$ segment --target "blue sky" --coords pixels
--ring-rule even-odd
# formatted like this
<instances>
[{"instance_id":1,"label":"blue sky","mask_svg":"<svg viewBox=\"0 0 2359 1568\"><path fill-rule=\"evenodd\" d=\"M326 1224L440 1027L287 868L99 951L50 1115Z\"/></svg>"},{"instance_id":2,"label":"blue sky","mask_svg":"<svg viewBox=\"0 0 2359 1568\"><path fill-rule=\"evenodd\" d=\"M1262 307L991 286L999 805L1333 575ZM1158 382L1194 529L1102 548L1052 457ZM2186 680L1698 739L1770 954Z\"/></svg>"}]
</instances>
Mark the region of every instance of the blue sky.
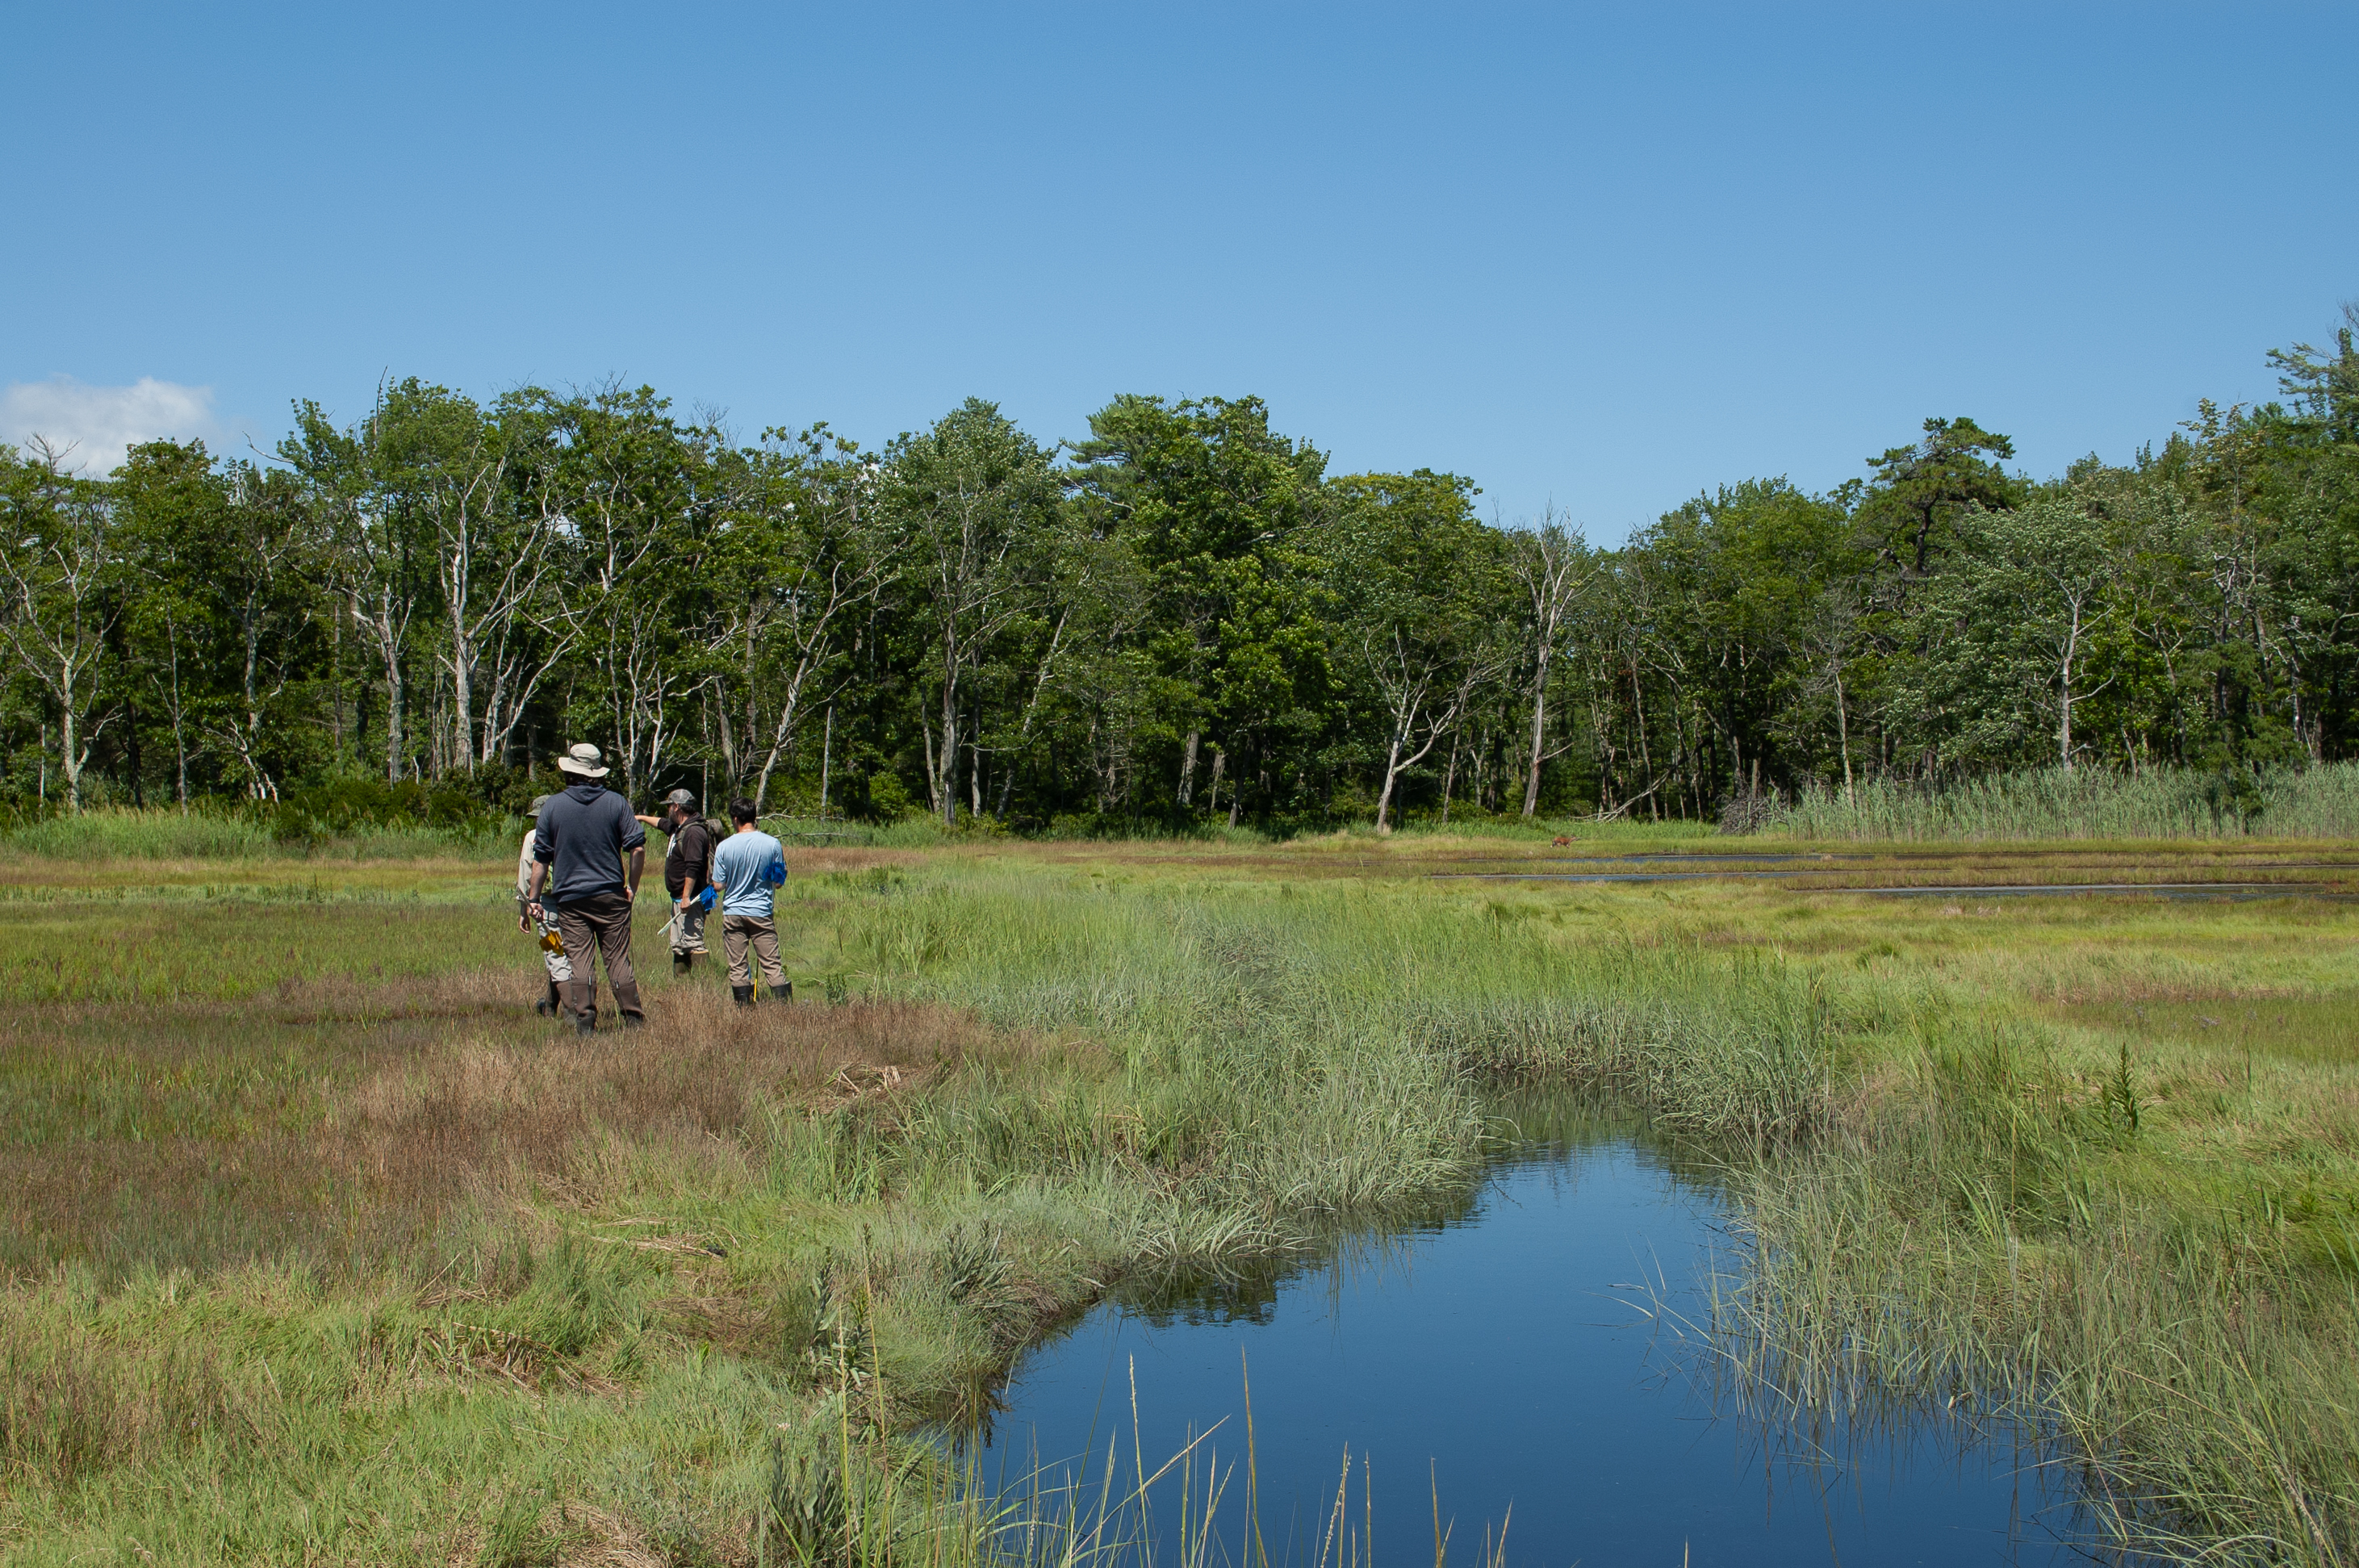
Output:
<instances>
[{"instance_id":1,"label":"blue sky","mask_svg":"<svg viewBox=\"0 0 2359 1568\"><path fill-rule=\"evenodd\" d=\"M95 452L136 433L275 434L297 396L357 417L381 375L417 375L485 396L520 383L650 382L686 408L719 408L743 434L820 419L875 444L980 394L1045 439L1084 434L1087 414L1119 391L1265 396L1279 428L1331 451L1336 471L1429 466L1468 474L1509 521L1553 503L1605 542L1706 485L1769 473L1831 486L1933 414L1966 414L2015 437L2024 466L2046 475L2089 451L2124 460L2195 407L2272 395L2267 347L2325 335L2359 285L2359 180L2347 101L2359 6L125 6L11 5L0 141L14 180L0 260L0 439L62 430Z\"/></svg>"}]
</instances>

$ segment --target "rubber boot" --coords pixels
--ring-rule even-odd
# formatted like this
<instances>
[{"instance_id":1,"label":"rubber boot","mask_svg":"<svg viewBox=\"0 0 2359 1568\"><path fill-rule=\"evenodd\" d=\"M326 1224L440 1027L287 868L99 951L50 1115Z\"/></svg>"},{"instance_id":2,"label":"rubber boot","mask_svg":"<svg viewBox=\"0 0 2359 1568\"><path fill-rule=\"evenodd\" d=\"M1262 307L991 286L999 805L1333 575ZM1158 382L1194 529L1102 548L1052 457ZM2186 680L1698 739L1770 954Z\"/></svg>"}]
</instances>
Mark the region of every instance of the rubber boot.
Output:
<instances>
[{"instance_id":1,"label":"rubber boot","mask_svg":"<svg viewBox=\"0 0 2359 1568\"><path fill-rule=\"evenodd\" d=\"M626 1030L635 1030L645 1027L646 1019L636 979L629 983L614 986L621 1026Z\"/></svg>"},{"instance_id":2,"label":"rubber boot","mask_svg":"<svg viewBox=\"0 0 2359 1568\"><path fill-rule=\"evenodd\" d=\"M552 979L547 982L546 995L535 1003L535 1013L545 1018L562 1017L564 1003L558 983Z\"/></svg>"},{"instance_id":3,"label":"rubber boot","mask_svg":"<svg viewBox=\"0 0 2359 1568\"><path fill-rule=\"evenodd\" d=\"M585 982L577 978L566 984L567 997L557 1015L560 1019L571 1017L576 1024L578 1032L587 1034L593 1031L596 1013L594 982Z\"/></svg>"},{"instance_id":4,"label":"rubber boot","mask_svg":"<svg viewBox=\"0 0 2359 1568\"><path fill-rule=\"evenodd\" d=\"M577 1035L587 1036L594 1034L596 1015L593 1007L575 1014L575 1024Z\"/></svg>"},{"instance_id":5,"label":"rubber boot","mask_svg":"<svg viewBox=\"0 0 2359 1568\"><path fill-rule=\"evenodd\" d=\"M791 982L779 983L769 987L770 994L776 999L782 1002L791 1001L793 989Z\"/></svg>"},{"instance_id":6,"label":"rubber boot","mask_svg":"<svg viewBox=\"0 0 2359 1568\"><path fill-rule=\"evenodd\" d=\"M672 957L675 978L687 978L692 974L693 955L688 953L675 953Z\"/></svg>"},{"instance_id":7,"label":"rubber boot","mask_svg":"<svg viewBox=\"0 0 2359 1568\"><path fill-rule=\"evenodd\" d=\"M731 988L735 1004L740 1007L750 1008L755 1005L754 996L755 989L753 985L733 985Z\"/></svg>"}]
</instances>

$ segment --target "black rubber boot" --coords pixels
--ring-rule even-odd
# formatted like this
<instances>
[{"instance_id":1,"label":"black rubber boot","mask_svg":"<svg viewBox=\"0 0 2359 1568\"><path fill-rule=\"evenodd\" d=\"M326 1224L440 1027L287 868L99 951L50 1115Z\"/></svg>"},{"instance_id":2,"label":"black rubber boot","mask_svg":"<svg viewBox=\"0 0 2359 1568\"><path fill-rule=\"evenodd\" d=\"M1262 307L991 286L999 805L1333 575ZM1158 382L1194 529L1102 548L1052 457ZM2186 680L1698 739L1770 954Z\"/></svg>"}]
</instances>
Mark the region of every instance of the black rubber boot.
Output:
<instances>
[{"instance_id":1,"label":"black rubber boot","mask_svg":"<svg viewBox=\"0 0 2359 1568\"><path fill-rule=\"evenodd\" d=\"M754 987L751 984L740 985L732 985L732 993L736 1005L741 1007L750 1007L754 1006Z\"/></svg>"},{"instance_id":2,"label":"black rubber boot","mask_svg":"<svg viewBox=\"0 0 2359 1568\"><path fill-rule=\"evenodd\" d=\"M552 980L548 982L545 996L535 1003L535 1012L545 1018L561 1017L563 1012L563 1000L558 983Z\"/></svg>"},{"instance_id":3,"label":"black rubber boot","mask_svg":"<svg viewBox=\"0 0 2359 1568\"><path fill-rule=\"evenodd\" d=\"M577 1035L587 1036L594 1034L596 1016L594 1009L582 1011L574 1017Z\"/></svg>"},{"instance_id":4,"label":"black rubber boot","mask_svg":"<svg viewBox=\"0 0 2359 1568\"><path fill-rule=\"evenodd\" d=\"M693 954L676 952L673 955L673 966L676 978L684 978L692 975Z\"/></svg>"},{"instance_id":5,"label":"black rubber boot","mask_svg":"<svg viewBox=\"0 0 2359 1568\"><path fill-rule=\"evenodd\" d=\"M793 989L791 982L787 982L769 986L771 996L776 999L783 1002L791 1001Z\"/></svg>"}]
</instances>

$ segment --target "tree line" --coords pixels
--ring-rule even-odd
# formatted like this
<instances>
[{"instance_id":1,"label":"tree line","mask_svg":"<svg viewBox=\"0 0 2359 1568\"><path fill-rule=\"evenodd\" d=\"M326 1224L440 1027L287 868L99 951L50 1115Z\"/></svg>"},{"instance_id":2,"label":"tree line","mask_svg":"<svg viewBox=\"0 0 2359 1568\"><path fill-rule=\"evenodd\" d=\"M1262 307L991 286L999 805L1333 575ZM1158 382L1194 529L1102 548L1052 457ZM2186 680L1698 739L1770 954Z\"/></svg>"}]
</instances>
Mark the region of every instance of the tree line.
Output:
<instances>
[{"instance_id":1,"label":"tree line","mask_svg":"<svg viewBox=\"0 0 2359 1568\"><path fill-rule=\"evenodd\" d=\"M2089 458L2046 482L2010 469L2011 441L1967 419L1936 419L1827 494L1754 478L1691 498L1615 548L1595 548L1563 517L1488 524L1468 479L1432 471L1336 475L1312 443L1277 433L1260 399L1115 397L1074 442L1042 442L980 399L872 452L821 427L741 441L645 389L516 390L485 403L415 379L387 386L354 424L306 401L268 458L222 457L197 442L148 442L100 479L40 443L0 451L0 615L9 667L0 699L1 791L16 811L233 799L266 803L338 783L508 803L562 745L595 740L636 796L686 784L708 800L743 792L768 810L1103 832L1242 822L1266 827L1470 813L1711 816L1777 793L2041 767L2196 768L2228 779L2354 754L2359 569L2359 314L2329 344L2274 351L2282 400L2201 413L2123 466Z\"/></svg>"}]
</instances>

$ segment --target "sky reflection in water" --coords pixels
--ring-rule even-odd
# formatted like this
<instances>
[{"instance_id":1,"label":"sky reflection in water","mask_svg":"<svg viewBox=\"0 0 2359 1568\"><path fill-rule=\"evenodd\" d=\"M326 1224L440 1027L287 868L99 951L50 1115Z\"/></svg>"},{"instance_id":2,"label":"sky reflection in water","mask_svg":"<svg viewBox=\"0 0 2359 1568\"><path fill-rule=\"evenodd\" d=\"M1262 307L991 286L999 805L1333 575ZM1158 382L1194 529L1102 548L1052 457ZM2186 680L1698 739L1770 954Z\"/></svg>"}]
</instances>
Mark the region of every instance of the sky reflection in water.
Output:
<instances>
[{"instance_id":1,"label":"sky reflection in water","mask_svg":"<svg viewBox=\"0 0 2359 1568\"><path fill-rule=\"evenodd\" d=\"M1660 1301L1701 1321L1697 1279L1723 1210L1710 1186L1684 1180L1635 1140L1593 1126L1500 1168L1468 1213L1345 1247L1335 1259L1281 1279L1181 1292L1165 1302L1108 1302L1020 1364L981 1455L984 1481L1008 1489L1037 1463L1052 1476L1085 1470L1093 1497L1112 1442L1130 1474L1132 1367L1148 1469L1226 1417L1210 1443L1223 1468L1245 1454L1240 1356L1249 1359L1262 1519L1272 1560L1311 1561L1334 1498L1344 1446L1353 1454L1349 1525L1364 1534L1362 1463L1372 1479L1375 1556L1393 1562L1430 1560L1434 1484L1455 1561L1477 1562L1485 1529L1512 1514L1506 1561L1549 1568L1570 1564L2053 1564L2089 1560L2059 1539L2086 1523L2008 1434L1971 1442L1945 1422L1845 1441L1714 1414L1712 1392L1690 1373L1695 1352L1671 1343L1647 1314ZM1155 1493L1161 1562L1177 1562L1169 1535L1179 1513L1175 1475ZM1219 1505L1231 1560L1246 1509L1241 1468Z\"/></svg>"}]
</instances>

